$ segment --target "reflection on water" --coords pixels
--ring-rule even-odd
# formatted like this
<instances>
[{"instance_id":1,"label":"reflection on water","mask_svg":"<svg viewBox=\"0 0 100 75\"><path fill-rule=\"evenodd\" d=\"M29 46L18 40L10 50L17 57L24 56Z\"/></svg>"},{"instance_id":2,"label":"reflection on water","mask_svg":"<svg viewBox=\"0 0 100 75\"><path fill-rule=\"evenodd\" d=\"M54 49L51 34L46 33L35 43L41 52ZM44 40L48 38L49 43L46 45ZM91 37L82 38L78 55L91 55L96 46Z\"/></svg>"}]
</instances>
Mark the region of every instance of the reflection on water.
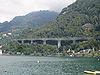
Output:
<instances>
[{"instance_id":1,"label":"reflection on water","mask_svg":"<svg viewBox=\"0 0 100 75\"><path fill-rule=\"evenodd\" d=\"M27 56L0 56L0 75L86 75L82 72L85 70L100 70L100 61L97 60L100 59L100 58L93 58L79 57L43 57Z\"/></svg>"}]
</instances>

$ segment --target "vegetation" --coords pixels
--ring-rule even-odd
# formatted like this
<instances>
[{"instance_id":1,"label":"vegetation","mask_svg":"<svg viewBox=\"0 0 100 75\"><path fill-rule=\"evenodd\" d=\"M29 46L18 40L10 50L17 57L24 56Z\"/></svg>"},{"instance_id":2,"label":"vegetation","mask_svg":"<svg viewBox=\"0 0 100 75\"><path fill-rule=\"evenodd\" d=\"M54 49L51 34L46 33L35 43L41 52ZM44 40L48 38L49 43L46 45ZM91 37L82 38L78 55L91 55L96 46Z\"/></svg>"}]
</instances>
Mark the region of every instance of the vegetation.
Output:
<instances>
[{"instance_id":1,"label":"vegetation","mask_svg":"<svg viewBox=\"0 0 100 75\"><path fill-rule=\"evenodd\" d=\"M12 34L14 38L14 39L18 37L24 29L28 29L26 30L31 29L34 31L35 28L40 27L44 24L45 24L52 20L56 18L58 14L57 12L49 11L43 10L45 11L40 11L32 12L24 16L18 16L14 18L14 19L9 22L5 21L4 23L0 23L0 39L4 33L5 34L12 33ZM5 44L3 43L10 41L8 40L12 40L8 38L10 37L6 37L1 39L0 40L0 44Z\"/></svg>"},{"instance_id":2,"label":"vegetation","mask_svg":"<svg viewBox=\"0 0 100 75\"><path fill-rule=\"evenodd\" d=\"M89 49L93 49L94 47L95 51L96 51L100 50L100 41L98 40L90 40L86 41L80 42L74 46L76 50L82 50Z\"/></svg>"},{"instance_id":3,"label":"vegetation","mask_svg":"<svg viewBox=\"0 0 100 75\"><path fill-rule=\"evenodd\" d=\"M23 31L22 30L27 28L28 27L34 27L32 28L40 26L47 23L52 20L56 18L58 14L57 12L49 11L43 10L45 11L42 11L32 12L24 16L18 16L14 18L12 18L14 19L9 22L5 21L4 23L0 23L0 32L14 32L18 33L19 31Z\"/></svg>"},{"instance_id":4,"label":"vegetation","mask_svg":"<svg viewBox=\"0 0 100 75\"><path fill-rule=\"evenodd\" d=\"M36 55L40 54L41 55L51 55L51 54L59 52L57 49L57 46L53 45L55 46L47 45L43 45L35 43L30 44L28 43L23 44L16 42L11 42L13 43L8 43L10 44L3 46L5 47L1 48L7 52L9 52L13 53L11 52L15 53L20 52L22 54L23 52L26 56L27 54L30 55L28 54Z\"/></svg>"},{"instance_id":5,"label":"vegetation","mask_svg":"<svg viewBox=\"0 0 100 75\"><path fill-rule=\"evenodd\" d=\"M25 38L40 37L57 37L55 38L60 37L85 37L96 36L100 36L100 20L99 22L100 18L100 1L98 0L77 0L76 2L68 7L64 8L57 18L52 22L49 23L45 25L40 28L36 29L35 33L34 31L32 32L31 30L31 33L28 33L28 32L24 30L21 37L19 38Z\"/></svg>"},{"instance_id":6,"label":"vegetation","mask_svg":"<svg viewBox=\"0 0 100 75\"><path fill-rule=\"evenodd\" d=\"M20 52L20 54L29 55L60 55L58 54L62 55L66 55L73 54L73 51L75 51L75 53L76 53L82 50L86 50L90 49L91 51L88 53L93 54L94 51L94 54L98 54L98 52L100 49L100 41L98 40L87 40L89 41L78 42L75 44L66 45L62 45L62 47L61 48L57 48L57 45L53 45L47 44L45 45L37 43L24 43L24 44L16 42L11 42L8 44L2 47L2 50L7 53L13 54L17 54L17 52ZM72 51L68 52L69 48L71 50Z\"/></svg>"},{"instance_id":7,"label":"vegetation","mask_svg":"<svg viewBox=\"0 0 100 75\"><path fill-rule=\"evenodd\" d=\"M77 0L76 2L69 6L63 9L57 18L51 22L48 23L41 27L36 29L28 28L23 31L20 35L19 38L51 38L55 38L72 37L99 37L100 35L100 4L100 0ZM99 51L100 49L100 40L86 40L88 41L77 42L76 44L72 44L69 42L63 41L68 44L66 44L62 45L62 47L58 49L57 46L53 45L45 45L34 43L30 44L24 43L26 44L22 44L14 42L7 45L3 47L3 50L10 51L20 52L26 54L30 54L50 55L55 54L55 55L60 53L64 55L67 54L74 53L72 52L67 53L69 49L74 50L77 52L86 49L84 50L91 49L90 53L94 52L91 50L95 50L95 52Z\"/></svg>"}]
</instances>

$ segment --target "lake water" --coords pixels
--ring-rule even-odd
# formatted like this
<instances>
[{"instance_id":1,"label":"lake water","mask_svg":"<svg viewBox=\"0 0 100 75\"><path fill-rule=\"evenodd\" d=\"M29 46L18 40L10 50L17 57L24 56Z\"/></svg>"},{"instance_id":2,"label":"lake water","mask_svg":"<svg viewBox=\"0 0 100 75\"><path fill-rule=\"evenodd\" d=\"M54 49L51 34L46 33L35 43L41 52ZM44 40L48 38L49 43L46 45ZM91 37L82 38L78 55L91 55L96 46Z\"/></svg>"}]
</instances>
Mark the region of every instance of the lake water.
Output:
<instances>
[{"instance_id":1,"label":"lake water","mask_svg":"<svg viewBox=\"0 0 100 75\"><path fill-rule=\"evenodd\" d=\"M85 70L100 70L100 58L98 57L93 58L91 57L61 57L57 56L53 57L42 57L44 56L40 57L36 56L37 57L33 56L0 56L0 75L86 75L82 72Z\"/></svg>"}]
</instances>

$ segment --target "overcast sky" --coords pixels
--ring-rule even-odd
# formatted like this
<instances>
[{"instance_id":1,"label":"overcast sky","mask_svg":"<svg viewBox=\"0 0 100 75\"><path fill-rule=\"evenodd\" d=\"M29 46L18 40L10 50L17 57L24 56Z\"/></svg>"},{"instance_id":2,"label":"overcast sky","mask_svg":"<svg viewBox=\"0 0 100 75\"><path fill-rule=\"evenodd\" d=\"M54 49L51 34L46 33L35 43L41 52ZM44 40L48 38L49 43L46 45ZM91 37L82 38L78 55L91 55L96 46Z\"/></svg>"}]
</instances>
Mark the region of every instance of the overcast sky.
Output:
<instances>
[{"instance_id":1,"label":"overcast sky","mask_svg":"<svg viewBox=\"0 0 100 75\"><path fill-rule=\"evenodd\" d=\"M0 22L9 21L15 17L15 16L19 16L24 15L31 12L41 10L48 10L60 12L62 8L66 7L76 1L77 0L0 0Z\"/></svg>"}]
</instances>

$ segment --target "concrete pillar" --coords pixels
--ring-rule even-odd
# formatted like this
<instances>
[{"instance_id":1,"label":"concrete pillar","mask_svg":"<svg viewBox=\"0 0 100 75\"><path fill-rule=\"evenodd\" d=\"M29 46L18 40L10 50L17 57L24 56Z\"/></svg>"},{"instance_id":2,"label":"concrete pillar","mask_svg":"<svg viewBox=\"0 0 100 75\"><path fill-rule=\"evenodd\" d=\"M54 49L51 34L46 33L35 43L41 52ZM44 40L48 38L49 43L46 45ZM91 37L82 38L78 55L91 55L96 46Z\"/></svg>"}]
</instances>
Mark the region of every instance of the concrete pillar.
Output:
<instances>
[{"instance_id":1,"label":"concrete pillar","mask_svg":"<svg viewBox=\"0 0 100 75\"><path fill-rule=\"evenodd\" d=\"M43 44L45 45L46 44L46 40L43 40Z\"/></svg>"},{"instance_id":2,"label":"concrete pillar","mask_svg":"<svg viewBox=\"0 0 100 75\"><path fill-rule=\"evenodd\" d=\"M21 40L22 44L24 43L24 40Z\"/></svg>"},{"instance_id":3,"label":"concrete pillar","mask_svg":"<svg viewBox=\"0 0 100 75\"><path fill-rule=\"evenodd\" d=\"M76 42L76 40L73 40L73 44L77 43Z\"/></svg>"},{"instance_id":4,"label":"concrete pillar","mask_svg":"<svg viewBox=\"0 0 100 75\"><path fill-rule=\"evenodd\" d=\"M33 42L33 40L31 40L31 45Z\"/></svg>"},{"instance_id":5,"label":"concrete pillar","mask_svg":"<svg viewBox=\"0 0 100 75\"><path fill-rule=\"evenodd\" d=\"M61 46L61 40L58 40L58 48L62 47Z\"/></svg>"}]
</instances>

